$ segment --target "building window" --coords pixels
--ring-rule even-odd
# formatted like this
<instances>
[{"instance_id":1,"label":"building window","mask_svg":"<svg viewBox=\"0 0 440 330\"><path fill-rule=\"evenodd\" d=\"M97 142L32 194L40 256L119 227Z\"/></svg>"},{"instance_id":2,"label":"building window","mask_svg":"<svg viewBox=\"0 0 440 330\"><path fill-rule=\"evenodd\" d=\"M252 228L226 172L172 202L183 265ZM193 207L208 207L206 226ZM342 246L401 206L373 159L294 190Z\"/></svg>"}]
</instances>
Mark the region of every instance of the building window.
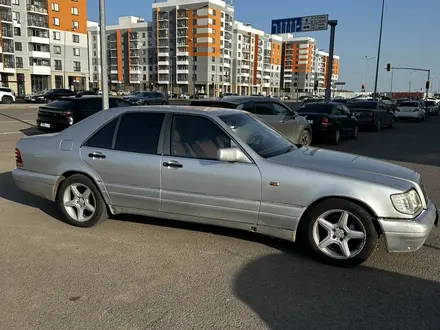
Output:
<instances>
[{"instance_id":1,"label":"building window","mask_svg":"<svg viewBox=\"0 0 440 330\"><path fill-rule=\"evenodd\" d=\"M96 36L93 36L93 41L96 41Z\"/></svg>"},{"instance_id":2,"label":"building window","mask_svg":"<svg viewBox=\"0 0 440 330\"><path fill-rule=\"evenodd\" d=\"M20 13L18 12L12 12L12 17L14 21L20 22Z\"/></svg>"},{"instance_id":3,"label":"building window","mask_svg":"<svg viewBox=\"0 0 440 330\"><path fill-rule=\"evenodd\" d=\"M80 41L79 35L73 34L72 37L74 43L79 43Z\"/></svg>"},{"instance_id":4,"label":"building window","mask_svg":"<svg viewBox=\"0 0 440 330\"><path fill-rule=\"evenodd\" d=\"M53 17L52 20L53 25L58 26L60 25L60 19L56 17Z\"/></svg>"},{"instance_id":5,"label":"building window","mask_svg":"<svg viewBox=\"0 0 440 330\"><path fill-rule=\"evenodd\" d=\"M79 28L79 22L77 21L72 21L72 28L76 30L77 29Z\"/></svg>"},{"instance_id":6,"label":"building window","mask_svg":"<svg viewBox=\"0 0 440 330\"><path fill-rule=\"evenodd\" d=\"M23 58L21 57L16 57L16 68L23 68Z\"/></svg>"},{"instance_id":7,"label":"building window","mask_svg":"<svg viewBox=\"0 0 440 330\"><path fill-rule=\"evenodd\" d=\"M95 57L97 56L97 52L95 50L93 53L94 58Z\"/></svg>"},{"instance_id":8,"label":"building window","mask_svg":"<svg viewBox=\"0 0 440 330\"><path fill-rule=\"evenodd\" d=\"M18 51L22 51L22 43L20 42L15 42L15 50Z\"/></svg>"},{"instance_id":9,"label":"building window","mask_svg":"<svg viewBox=\"0 0 440 330\"><path fill-rule=\"evenodd\" d=\"M72 7L71 10L71 14L77 16L79 15L78 10L78 8L76 7Z\"/></svg>"},{"instance_id":10,"label":"building window","mask_svg":"<svg viewBox=\"0 0 440 330\"><path fill-rule=\"evenodd\" d=\"M54 31L53 34L53 39L56 40L61 40L61 33L56 31Z\"/></svg>"},{"instance_id":11,"label":"building window","mask_svg":"<svg viewBox=\"0 0 440 330\"><path fill-rule=\"evenodd\" d=\"M97 44L95 42L93 45L93 49L96 49L97 48Z\"/></svg>"},{"instance_id":12,"label":"building window","mask_svg":"<svg viewBox=\"0 0 440 330\"><path fill-rule=\"evenodd\" d=\"M80 56L80 49L78 48L73 48L73 55L76 56Z\"/></svg>"},{"instance_id":13,"label":"building window","mask_svg":"<svg viewBox=\"0 0 440 330\"><path fill-rule=\"evenodd\" d=\"M76 72L80 72L81 70L81 63L77 61L74 61L74 71Z\"/></svg>"},{"instance_id":14,"label":"building window","mask_svg":"<svg viewBox=\"0 0 440 330\"><path fill-rule=\"evenodd\" d=\"M12 0L12 4L15 5L19 5L19 0Z\"/></svg>"},{"instance_id":15,"label":"building window","mask_svg":"<svg viewBox=\"0 0 440 330\"><path fill-rule=\"evenodd\" d=\"M21 36L21 28L17 27L14 27L14 35L17 36Z\"/></svg>"},{"instance_id":16,"label":"building window","mask_svg":"<svg viewBox=\"0 0 440 330\"><path fill-rule=\"evenodd\" d=\"M60 60L55 60L54 63L55 61L55 65L54 69L57 70L62 70L62 61Z\"/></svg>"},{"instance_id":17,"label":"building window","mask_svg":"<svg viewBox=\"0 0 440 330\"><path fill-rule=\"evenodd\" d=\"M52 11L59 12L59 4L57 3L52 3L51 5Z\"/></svg>"},{"instance_id":18,"label":"building window","mask_svg":"<svg viewBox=\"0 0 440 330\"><path fill-rule=\"evenodd\" d=\"M97 63L97 59L95 58L92 59L92 64L95 65L99 64ZM96 70L95 69L95 71L96 71Z\"/></svg>"},{"instance_id":19,"label":"building window","mask_svg":"<svg viewBox=\"0 0 440 330\"><path fill-rule=\"evenodd\" d=\"M53 50L54 52L54 54L61 54L61 46L54 46Z\"/></svg>"}]
</instances>

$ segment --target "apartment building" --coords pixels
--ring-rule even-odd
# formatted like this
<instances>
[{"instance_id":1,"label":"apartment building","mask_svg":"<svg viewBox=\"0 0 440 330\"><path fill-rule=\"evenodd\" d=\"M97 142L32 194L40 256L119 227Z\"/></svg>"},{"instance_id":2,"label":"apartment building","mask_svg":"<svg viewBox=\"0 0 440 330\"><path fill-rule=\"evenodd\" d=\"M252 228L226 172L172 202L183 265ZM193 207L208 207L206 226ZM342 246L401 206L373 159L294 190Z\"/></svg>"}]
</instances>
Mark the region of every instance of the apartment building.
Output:
<instances>
[{"instance_id":1,"label":"apartment building","mask_svg":"<svg viewBox=\"0 0 440 330\"><path fill-rule=\"evenodd\" d=\"M317 42L314 38L308 37L294 37L290 34L282 34L283 44L282 58L283 66L281 76L281 87L286 94L301 93L323 93L327 85L326 77L326 73L328 69L328 60L329 54L318 50ZM339 65L339 56L334 56L333 72L332 79L332 89L336 88L334 84L338 79Z\"/></svg>"},{"instance_id":2,"label":"apartment building","mask_svg":"<svg viewBox=\"0 0 440 330\"><path fill-rule=\"evenodd\" d=\"M328 84L327 75L329 68L329 53L325 52L321 50L316 51L315 70L315 90L319 93L324 93ZM334 91L336 88L335 82L336 83L338 79L339 67L339 56L333 55L333 70L331 78L331 87Z\"/></svg>"},{"instance_id":3,"label":"apartment building","mask_svg":"<svg viewBox=\"0 0 440 330\"><path fill-rule=\"evenodd\" d=\"M279 95L281 64L282 38L278 36L274 36L267 34L260 30L254 28L249 24L245 24L241 22L235 21L233 25L232 76L232 91L241 95L263 94L264 95Z\"/></svg>"},{"instance_id":4,"label":"apartment building","mask_svg":"<svg viewBox=\"0 0 440 330\"><path fill-rule=\"evenodd\" d=\"M153 42L155 63L154 67L155 87L163 92L170 91L177 94L184 93L205 93L212 95L231 91L232 41L232 34L234 14L234 7L221 0L169 0L152 4L153 30Z\"/></svg>"},{"instance_id":5,"label":"apartment building","mask_svg":"<svg viewBox=\"0 0 440 330\"><path fill-rule=\"evenodd\" d=\"M1 32L1 63L0 68L2 85L11 87L21 96L36 91L52 88L60 88L85 89L87 85L88 73L87 53L86 0L0 0Z\"/></svg>"},{"instance_id":6,"label":"apartment building","mask_svg":"<svg viewBox=\"0 0 440 330\"><path fill-rule=\"evenodd\" d=\"M151 84L154 80L153 75L153 53L152 40L153 38L151 22L145 22L143 18L132 16L119 17L117 25L111 25L106 27L108 63L109 86L111 91L122 91L145 90L152 88ZM87 22L89 39L88 37L90 76L90 88L102 88L101 83L101 76L100 31L98 23L94 22Z\"/></svg>"}]
</instances>

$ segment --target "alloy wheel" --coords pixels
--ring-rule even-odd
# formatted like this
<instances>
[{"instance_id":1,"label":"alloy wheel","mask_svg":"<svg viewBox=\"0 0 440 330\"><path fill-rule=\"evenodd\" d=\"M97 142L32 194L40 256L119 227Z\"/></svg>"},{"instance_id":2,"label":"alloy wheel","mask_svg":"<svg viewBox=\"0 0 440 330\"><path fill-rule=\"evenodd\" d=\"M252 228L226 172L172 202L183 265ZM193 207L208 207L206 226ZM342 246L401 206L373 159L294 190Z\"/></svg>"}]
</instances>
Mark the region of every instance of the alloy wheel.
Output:
<instances>
[{"instance_id":1,"label":"alloy wheel","mask_svg":"<svg viewBox=\"0 0 440 330\"><path fill-rule=\"evenodd\" d=\"M306 131L304 131L302 137L301 135L301 139L300 144L304 146L309 146L310 144L310 134Z\"/></svg>"},{"instance_id":2,"label":"alloy wheel","mask_svg":"<svg viewBox=\"0 0 440 330\"><path fill-rule=\"evenodd\" d=\"M73 220L80 222L85 222L91 219L95 213L96 209L96 200L94 195L90 188L82 184L77 183L73 183L66 188L63 195L63 204L66 211Z\"/></svg>"},{"instance_id":3,"label":"alloy wheel","mask_svg":"<svg viewBox=\"0 0 440 330\"><path fill-rule=\"evenodd\" d=\"M360 253L365 246L367 237L366 230L360 219L350 212L338 209L334 209L321 214L315 221L313 228L313 238L314 242L320 251L331 258L338 259L349 259L354 257Z\"/></svg>"}]
</instances>

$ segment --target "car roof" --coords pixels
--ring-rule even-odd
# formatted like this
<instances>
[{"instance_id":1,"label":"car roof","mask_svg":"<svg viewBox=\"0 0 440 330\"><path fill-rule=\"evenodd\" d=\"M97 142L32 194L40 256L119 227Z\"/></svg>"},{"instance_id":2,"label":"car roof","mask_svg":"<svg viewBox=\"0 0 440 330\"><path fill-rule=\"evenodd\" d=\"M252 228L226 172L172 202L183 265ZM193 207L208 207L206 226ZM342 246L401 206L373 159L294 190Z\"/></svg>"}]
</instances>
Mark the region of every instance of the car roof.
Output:
<instances>
[{"instance_id":1,"label":"car roof","mask_svg":"<svg viewBox=\"0 0 440 330\"><path fill-rule=\"evenodd\" d=\"M226 115L231 114L244 113L248 114L248 112L240 110L232 109L220 108L210 107L188 106L165 105L163 106L136 106L126 107L112 108L105 111L109 111L123 113L127 111L127 110L132 111L158 112L168 111L172 111L174 113L182 113L198 115L202 114L210 116L215 116Z\"/></svg>"},{"instance_id":2,"label":"car roof","mask_svg":"<svg viewBox=\"0 0 440 330\"><path fill-rule=\"evenodd\" d=\"M234 96L230 95L232 96L226 96L220 99L206 99L202 101L211 101L224 102L238 104L245 102L253 101L270 100L278 101L277 99L261 96Z\"/></svg>"}]
</instances>

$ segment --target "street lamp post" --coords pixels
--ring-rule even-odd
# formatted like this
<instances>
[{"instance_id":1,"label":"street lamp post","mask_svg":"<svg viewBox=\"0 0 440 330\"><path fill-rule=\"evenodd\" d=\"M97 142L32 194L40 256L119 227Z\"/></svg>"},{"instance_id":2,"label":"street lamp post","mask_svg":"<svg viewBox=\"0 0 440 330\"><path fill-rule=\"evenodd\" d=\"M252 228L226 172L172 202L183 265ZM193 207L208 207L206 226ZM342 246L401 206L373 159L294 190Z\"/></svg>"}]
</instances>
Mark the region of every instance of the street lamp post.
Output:
<instances>
[{"instance_id":1,"label":"street lamp post","mask_svg":"<svg viewBox=\"0 0 440 330\"><path fill-rule=\"evenodd\" d=\"M383 26L383 22L384 10L385 0L382 0L381 20L380 27L379 39L378 48L377 60L376 67L375 83L374 88L374 93L373 95L375 99L377 96L378 79L379 73L379 68L381 49L382 34Z\"/></svg>"},{"instance_id":2,"label":"street lamp post","mask_svg":"<svg viewBox=\"0 0 440 330\"><path fill-rule=\"evenodd\" d=\"M77 30L77 28L75 27L70 28L72 29L68 29L64 31L64 46L63 51L64 51L63 72L63 85L65 89L69 89L68 83L67 85L66 83L66 52L67 54L66 48L67 32L73 32Z\"/></svg>"},{"instance_id":3,"label":"street lamp post","mask_svg":"<svg viewBox=\"0 0 440 330\"><path fill-rule=\"evenodd\" d=\"M100 48L101 65L102 99L102 107L104 110L109 108L108 74L108 70L107 45L106 33L105 14L105 0L99 0L99 13L100 35Z\"/></svg>"}]
</instances>

